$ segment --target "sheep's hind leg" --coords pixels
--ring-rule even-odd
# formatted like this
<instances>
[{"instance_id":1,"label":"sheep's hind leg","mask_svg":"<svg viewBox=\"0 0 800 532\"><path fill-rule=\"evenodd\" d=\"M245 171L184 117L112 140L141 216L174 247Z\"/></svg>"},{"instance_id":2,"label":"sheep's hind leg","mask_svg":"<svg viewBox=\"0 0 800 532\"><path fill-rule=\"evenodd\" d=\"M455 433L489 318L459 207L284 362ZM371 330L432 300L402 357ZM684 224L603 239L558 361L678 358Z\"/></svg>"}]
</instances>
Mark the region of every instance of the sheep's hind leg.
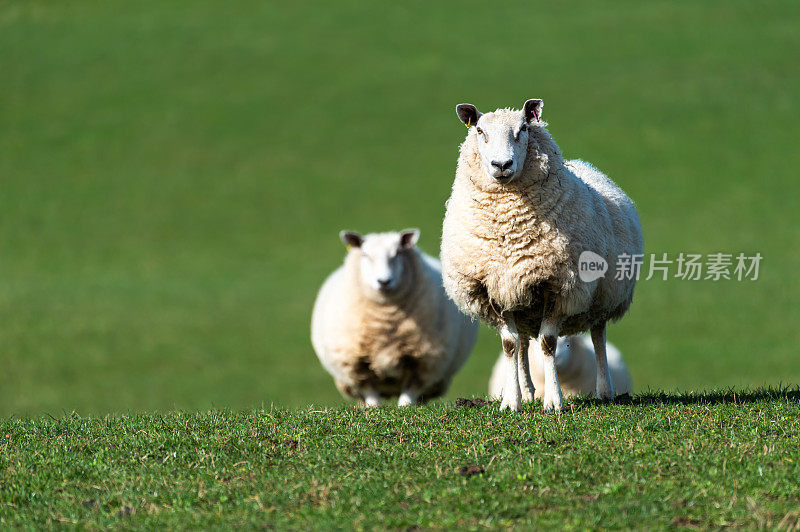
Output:
<instances>
[{"instance_id":1,"label":"sheep's hind leg","mask_svg":"<svg viewBox=\"0 0 800 532\"><path fill-rule=\"evenodd\" d=\"M559 412L562 410L563 400L562 394L556 368L555 355L560 327L558 323L547 320L543 320L540 332L540 340L543 353L544 387L543 405L545 411L552 410Z\"/></svg>"},{"instance_id":2,"label":"sheep's hind leg","mask_svg":"<svg viewBox=\"0 0 800 532\"><path fill-rule=\"evenodd\" d=\"M520 340L513 317L510 313L503 316L504 322L500 329L500 333L505 360L505 378L500 409L502 411L508 409L514 411L521 411L521 393L518 372L517 356L519 356Z\"/></svg>"},{"instance_id":3,"label":"sheep's hind leg","mask_svg":"<svg viewBox=\"0 0 800 532\"><path fill-rule=\"evenodd\" d=\"M518 359L518 376L522 400L524 402L532 402L534 397L534 386L532 382L530 367L530 357L529 352L530 338L528 334L520 331L519 335L520 345Z\"/></svg>"},{"instance_id":4,"label":"sheep's hind leg","mask_svg":"<svg viewBox=\"0 0 800 532\"><path fill-rule=\"evenodd\" d=\"M591 338L594 346L597 370L596 390L596 394L599 399L606 400L612 400L615 395L608 367L606 353L606 323L591 327Z\"/></svg>"}]
</instances>

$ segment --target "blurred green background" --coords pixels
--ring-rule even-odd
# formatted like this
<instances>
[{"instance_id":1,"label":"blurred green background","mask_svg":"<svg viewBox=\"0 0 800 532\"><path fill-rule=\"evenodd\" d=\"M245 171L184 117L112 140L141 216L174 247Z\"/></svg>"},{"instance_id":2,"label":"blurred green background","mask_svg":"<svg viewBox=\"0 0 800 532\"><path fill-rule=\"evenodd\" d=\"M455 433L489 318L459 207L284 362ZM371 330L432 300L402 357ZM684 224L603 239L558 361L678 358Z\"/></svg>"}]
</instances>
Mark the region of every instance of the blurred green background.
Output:
<instances>
[{"instance_id":1,"label":"blurred green background","mask_svg":"<svg viewBox=\"0 0 800 532\"><path fill-rule=\"evenodd\" d=\"M521 104L531 96L545 99L544 116L566 156L588 159L615 179L639 205L648 252L760 252L764 257L758 282L641 281L631 312L608 333L627 357L637 388L696 389L800 382L797 298L800 293L799 115L800 71L800 5L796 2L480 2L468 1L368 3L350 0L334 2L0 1L0 411L2 415L184 408L331 405L342 401L311 349L308 330L312 303L321 282L344 258L337 234L341 227L365 231L421 227L421 248L437 255L443 214L464 129L455 116L454 105L467 100L484 110ZM449 396L483 393L500 341L485 329L470 361L455 380Z\"/></svg>"}]
</instances>

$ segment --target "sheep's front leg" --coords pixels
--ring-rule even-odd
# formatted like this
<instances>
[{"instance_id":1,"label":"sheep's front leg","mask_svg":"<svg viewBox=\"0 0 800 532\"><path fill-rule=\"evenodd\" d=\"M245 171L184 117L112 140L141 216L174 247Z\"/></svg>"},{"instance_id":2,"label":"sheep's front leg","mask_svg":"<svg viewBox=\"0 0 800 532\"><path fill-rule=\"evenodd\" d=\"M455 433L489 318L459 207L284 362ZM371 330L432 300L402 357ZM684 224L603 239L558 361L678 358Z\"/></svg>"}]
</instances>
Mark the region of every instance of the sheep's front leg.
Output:
<instances>
[{"instance_id":1,"label":"sheep's front leg","mask_svg":"<svg viewBox=\"0 0 800 532\"><path fill-rule=\"evenodd\" d=\"M562 410L563 402L562 394L556 368L555 355L560 327L560 323L545 319L542 323L540 331L540 338L543 355L544 388L543 405L545 410L552 410L559 412Z\"/></svg>"},{"instance_id":2,"label":"sheep's front leg","mask_svg":"<svg viewBox=\"0 0 800 532\"><path fill-rule=\"evenodd\" d=\"M415 405L418 399L420 395L418 391L411 388L405 388L399 397L398 402L398 406L402 407Z\"/></svg>"},{"instance_id":3,"label":"sheep's front leg","mask_svg":"<svg viewBox=\"0 0 800 532\"><path fill-rule=\"evenodd\" d=\"M595 353L597 371L596 390L596 394L599 399L606 400L612 400L615 395L608 367L606 353L606 323L591 327L591 336Z\"/></svg>"},{"instance_id":4,"label":"sheep's front leg","mask_svg":"<svg viewBox=\"0 0 800 532\"><path fill-rule=\"evenodd\" d=\"M518 376L522 399L523 402L532 402L534 397L534 386L532 382L530 367L529 351L530 339L529 335L522 332L519 333L520 346L518 360Z\"/></svg>"},{"instance_id":5,"label":"sheep's front leg","mask_svg":"<svg viewBox=\"0 0 800 532\"><path fill-rule=\"evenodd\" d=\"M502 411L508 409L515 411L521 411L521 393L518 374L518 369L517 356L519 355L520 341L518 332L513 317L509 314L504 314L504 323L500 329L500 333L505 360L505 378L500 409Z\"/></svg>"},{"instance_id":6,"label":"sheep's front leg","mask_svg":"<svg viewBox=\"0 0 800 532\"><path fill-rule=\"evenodd\" d=\"M361 390L362 398L363 396L364 403L367 408L375 408L380 407L381 403L381 399L379 393L374 388L370 387Z\"/></svg>"}]
</instances>

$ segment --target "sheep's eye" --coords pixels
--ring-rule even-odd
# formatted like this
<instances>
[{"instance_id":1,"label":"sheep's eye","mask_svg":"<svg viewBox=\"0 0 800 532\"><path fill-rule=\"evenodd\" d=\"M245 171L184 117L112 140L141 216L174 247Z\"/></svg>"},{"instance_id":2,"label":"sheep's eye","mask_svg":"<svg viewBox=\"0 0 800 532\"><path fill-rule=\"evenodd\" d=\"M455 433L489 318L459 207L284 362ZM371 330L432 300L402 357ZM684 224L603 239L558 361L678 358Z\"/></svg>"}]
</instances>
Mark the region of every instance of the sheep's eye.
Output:
<instances>
[{"instance_id":1,"label":"sheep's eye","mask_svg":"<svg viewBox=\"0 0 800 532\"><path fill-rule=\"evenodd\" d=\"M477 127L476 130L479 135L482 135L483 134L483 130L479 127Z\"/></svg>"}]
</instances>

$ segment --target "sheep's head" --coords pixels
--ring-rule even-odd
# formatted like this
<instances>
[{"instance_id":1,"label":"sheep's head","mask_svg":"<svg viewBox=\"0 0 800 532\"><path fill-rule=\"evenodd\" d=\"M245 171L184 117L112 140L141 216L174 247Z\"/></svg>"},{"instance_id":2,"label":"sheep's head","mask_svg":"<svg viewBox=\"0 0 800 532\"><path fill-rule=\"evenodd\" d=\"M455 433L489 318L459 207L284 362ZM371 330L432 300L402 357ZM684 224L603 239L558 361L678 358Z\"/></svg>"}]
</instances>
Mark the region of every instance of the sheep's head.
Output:
<instances>
[{"instance_id":1,"label":"sheep's head","mask_svg":"<svg viewBox=\"0 0 800 532\"><path fill-rule=\"evenodd\" d=\"M510 183L522 172L527 154L529 130L532 126L540 121L543 102L539 99L528 99L521 110L501 109L484 114L480 113L473 104L459 104L456 108L459 119L470 129L469 134L475 134L482 170L491 178L502 184Z\"/></svg>"},{"instance_id":2,"label":"sheep's head","mask_svg":"<svg viewBox=\"0 0 800 532\"><path fill-rule=\"evenodd\" d=\"M414 248L419 237L419 229L407 229L401 232L379 233L373 233L362 237L359 233L348 231L342 231L339 236L348 248L357 250L359 258L359 271L361 284L368 296L384 299L399 295L405 287L405 279L411 268L409 264L409 251Z\"/></svg>"}]
</instances>

